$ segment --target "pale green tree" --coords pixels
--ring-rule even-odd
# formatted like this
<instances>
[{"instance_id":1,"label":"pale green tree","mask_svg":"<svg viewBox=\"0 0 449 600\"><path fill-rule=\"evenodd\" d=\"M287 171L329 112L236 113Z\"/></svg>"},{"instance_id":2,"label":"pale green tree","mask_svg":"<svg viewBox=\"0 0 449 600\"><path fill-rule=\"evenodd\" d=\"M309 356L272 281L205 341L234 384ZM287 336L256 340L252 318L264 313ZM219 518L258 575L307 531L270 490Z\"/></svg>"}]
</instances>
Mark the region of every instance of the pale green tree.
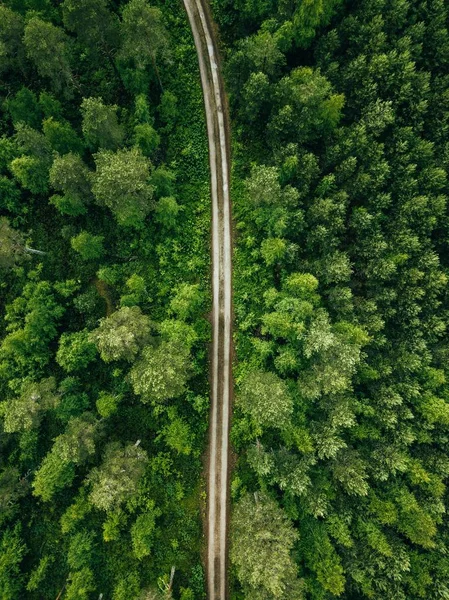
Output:
<instances>
[{"instance_id":1,"label":"pale green tree","mask_svg":"<svg viewBox=\"0 0 449 600\"><path fill-rule=\"evenodd\" d=\"M53 408L57 405L59 398L56 388L56 383L54 378L47 378L38 383L24 383L21 395L6 402L4 413L4 430L9 433L13 432L26 431L39 427L43 411Z\"/></svg>"},{"instance_id":2,"label":"pale green tree","mask_svg":"<svg viewBox=\"0 0 449 600\"><path fill-rule=\"evenodd\" d=\"M0 268L7 269L15 267L32 254L44 256L46 254L42 251L33 249L26 246L24 236L18 231L11 227L7 218L1 216L0 221Z\"/></svg>"},{"instance_id":3,"label":"pale green tree","mask_svg":"<svg viewBox=\"0 0 449 600\"><path fill-rule=\"evenodd\" d=\"M190 354L188 348L184 344L167 341L162 341L158 347L149 346L144 349L141 356L130 371L130 378L135 393L141 397L142 402L159 403L179 396L184 392L189 373Z\"/></svg>"},{"instance_id":4,"label":"pale green tree","mask_svg":"<svg viewBox=\"0 0 449 600\"><path fill-rule=\"evenodd\" d=\"M95 155L96 169L94 176L93 192L99 205L107 206L115 216L120 225L139 228L143 223L146 217L153 207L153 187L149 182L151 163L136 147L132 149L120 150L115 153L108 151L100 151Z\"/></svg>"},{"instance_id":5,"label":"pale green tree","mask_svg":"<svg viewBox=\"0 0 449 600\"><path fill-rule=\"evenodd\" d=\"M297 568L290 553L299 535L283 511L272 498L265 493L259 492L253 495L247 493L236 503L232 519L230 556L247 600L301 600L303 595L301 582L297 578Z\"/></svg>"},{"instance_id":6,"label":"pale green tree","mask_svg":"<svg viewBox=\"0 0 449 600\"><path fill-rule=\"evenodd\" d=\"M69 153L62 156L56 156L50 169L49 176L51 186L56 190L63 192L63 196L58 195L50 198L50 202L56 206L61 213L74 216L86 213L86 206L93 198L91 187L92 174L84 163L79 155L73 153Z\"/></svg>"},{"instance_id":7,"label":"pale green tree","mask_svg":"<svg viewBox=\"0 0 449 600\"><path fill-rule=\"evenodd\" d=\"M123 447L120 443L111 443L107 445L101 465L93 469L89 474L87 480L91 485L91 491L89 497L90 501L96 508L107 511L118 508L122 504L134 496L137 491L140 480L145 470L148 460L147 452L141 448L138 441L135 445L129 444Z\"/></svg>"},{"instance_id":8,"label":"pale green tree","mask_svg":"<svg viewBox=\"0 0 449 600\"><path fill-rule=\"evenodd\" d=\"M237 396L237 404L243 412L249 414L257 425L262 428L267 427L284 427L293 413L293 402L286 383L274 373L261 371L251 371L245 375L240 384Z\"/></svg>"},{"instance_id":9,"label":"pale green tree","mask_svg":"<svg viewBox=\"0 0 449 600\"><path fill-rule=\"evenodd\" d=\"M148 342L151 329L151 323L149 317L143 314L140 308L136 306L130 307L125 306L116 311L109 316L100 320L99 327L91 333L90 340L95 343L100 353L102 359L106 362L110 362L114 360L124 360L133 361L139 352L144 346Z\"/></svg>"}]
</instances>

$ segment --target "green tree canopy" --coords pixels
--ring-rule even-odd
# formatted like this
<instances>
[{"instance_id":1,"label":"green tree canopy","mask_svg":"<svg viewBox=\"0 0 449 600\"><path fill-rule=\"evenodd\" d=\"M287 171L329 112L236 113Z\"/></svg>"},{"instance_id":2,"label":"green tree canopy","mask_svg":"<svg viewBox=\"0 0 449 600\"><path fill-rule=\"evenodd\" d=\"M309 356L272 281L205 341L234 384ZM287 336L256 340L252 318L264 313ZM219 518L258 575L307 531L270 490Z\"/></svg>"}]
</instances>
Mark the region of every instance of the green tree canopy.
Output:
<instances>
[{"instance_id":1,"label":"green tree canopy","mask_svg":"<svg viewBox=\"0 0 449 600\"><path fill-rule=\"evenodd\" d=\"M24 34L24 44L26 49L27 55L34 64L40 76L49 79L55 92L68 91L68 87L73 84L73 76L71 70L69 59L69 39L62 29L48 22L44 21L37 16L33 16L26 24Z\"/></svg>"},{"instance_id":2,"label":"green tree canopy","mask_svg":"<svg viewBox=\"0 0 449 600\"><path fill-rule=\"evenodd\" d=\"M84 98L81 104L82 122L82 129L85 140L89 148L95 150L99 148L113 150L122 145L124 136L124 132L123 127L119 124L117 116L117 105L105 105L101 98L89 97L91 98Z\"/></svg>"},{"instance_id":3,"label":"green tree canopy","mask_svg":"<svg viewBox=\"0 0 449 600\"><path fill-rule=\"evenodd\" d=\"M95 155L96 171L94 175L93 192L97 202L110 208L120 225L138 228L142 226L145 218L153 208L152 198L153 194L153 188L149 181L151 165L148 159L143 156L139 150L135 148L127 150L120 150L115 153L108 151L100 151Z\"/></svg>"},{"instance_id":4,"label":"green tree canopy","mask_svg":"<svg viewBox=\"0 0 449 600\"><path fill-rule=\"evenodd\" d=\"M123 307L111 314L109 317L101 319L99 327L91 333L90 339L96 344L102 358L106 362L110 362L114 360L123 360L133 361L139 352L144 346L148 342L151 329L151 323L149 317L143 314L139 307L134 306L132 307Z\"/></svg>"},{"instance_id":5,"label":"green tree canopy","mask_svg":"<svg viewBox=\"0 0 449 600\"><path fill-rule=\"evenodd\" d=\"M185 387L189 374L189 349L182 342L162 341L157 347L147 346L143 351L141 356L130 371L130 378L134 390L141 398L142 402L159 403L179 396L185 391Z\"/></svg>"},{"instance_id":6,"label":"green tree canopy","mask_svg":"<svg viewBox=\"0 0 449 600\"><path fill-rule=\"evenodd\" d=\"M303 598L302 584L297 578L297 569L291 556L291 551L299 536L281 508L265 493L259 492L253 496L247 493L236 503L232 519L233 524L230 555L246 597L251 600L299 599Z\"/></svg>"},{"instance_id":7,"label":"green tree canopy","mask_svg":"<svg viewBox=\"0 0 449 600\"><path fill-rule=\"evenodd\" d=\"M50 198L50 202L58 208L61 213L74 216L86 213L86 207L93 197L91 189L92 174L79 156L73 153L69 153L63 156L56 156L50 169L49 176L51 185L55 190L63 192L63 196L57 195Z\"/></svg>"},{"instance_id":8,"label":"green tree canopy","mask_svg":"<svg viewBox=\"0 0 449 600\"><path fill-rule=\"evenodd\" d=\"M104 236L97 236L84 231L71 239L70 242L73 249L85 260L97 260L104 255L104 245L103 247Z\"/></svg>"},{"instance_id":9,"label":"green tree canopy","mask_svg":"<svg viewBox=\"0 0 449 600\"><path fill-rule=\"evenodd\" d=\"M130 0L123 9L121 27L121 47L118 56L123 61L131 60L135 64L136 68L142 70L151 64L157 70L157 62L162 58L166 57L169 48L168 39L168 34L163 23L161 10L157 7L152 7L147 0Z\"/></svg>"},{"instance_id":10,"label":"green tree canopy","mask_svg":"<svg viewBox=\"0 0 449 600\"><path fill-rule=\"evenodd\" d=\"M274 372L253 371L246 374L240 384L237 399L237 405L241 408L243 412L250 414L256 424L261 428L268 427L284 427L293 413L293 402L286 383L278 377Z\"/></svg>"},{"instance_id":11,"label":"green tree canopy","mask_svg":"<svg viewBox=\"0 0 449 600\"><path fill-rule=\"evenodd\" d=\"M91 484L90 501L96 508L107 511L116 508L134 496L138 488L139 482L145 470L148 459L147 453L138 444L122 446L118 443L107 444L101 465L95 468L89 473L88 480Z\"/></svg>"},{"instance_id":12,"label":"green tree canopy","mask_svg":"<svg viewBox=\"0 0 449 600\"><path fill-rule=\"evenodd\" d=\"M7 433L31 430L39 426L43 411L56 407L58 400L58 395L56 391L56 383L54 378L49 378L37 383L24 383L21 396L7 401L4 413L4 428Z\"/></svg>"}]
</instances>

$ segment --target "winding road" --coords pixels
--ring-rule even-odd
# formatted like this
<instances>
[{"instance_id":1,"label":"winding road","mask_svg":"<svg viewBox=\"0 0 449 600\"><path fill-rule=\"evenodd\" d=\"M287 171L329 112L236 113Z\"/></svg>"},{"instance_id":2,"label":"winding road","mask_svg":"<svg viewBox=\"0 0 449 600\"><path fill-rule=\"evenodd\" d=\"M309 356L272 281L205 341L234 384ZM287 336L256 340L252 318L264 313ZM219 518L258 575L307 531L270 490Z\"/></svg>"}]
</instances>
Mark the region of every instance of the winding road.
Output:
<instances>
[{"instance_id":1,"label":"winding road","mask_svg":"<svg viewBox=\"0 0 449 600\"><path fill-rule=\"evenodd\" d=\"M207 545L207 583L209 600L225 600L227 593L227 532L228 510L229 430L230 403L232 395L231 359L232 347L232 272L231 209L229 191L229 131L226 98L220 70L217 46L209 9L205 0L183 0L192 30L198 56L204 100L208 135L211 180L212 214L213 311L213 337L211 385L211 411L209 448L207 520L208 524Z\"/></svg>"}]
</instances>

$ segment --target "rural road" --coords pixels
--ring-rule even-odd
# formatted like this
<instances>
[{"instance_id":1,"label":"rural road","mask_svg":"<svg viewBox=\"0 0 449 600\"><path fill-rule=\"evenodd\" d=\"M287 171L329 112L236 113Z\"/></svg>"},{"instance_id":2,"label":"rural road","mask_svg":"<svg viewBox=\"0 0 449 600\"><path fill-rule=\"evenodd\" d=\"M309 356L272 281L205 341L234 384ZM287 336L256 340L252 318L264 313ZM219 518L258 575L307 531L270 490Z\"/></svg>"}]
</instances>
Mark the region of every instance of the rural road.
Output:
<instances>
[{"instance_id":1,"label":"rural road","mask_svg":"<svg viewBox=\"0 0 449 600\"><path fill-rule=\"evenodd\" d=\"M205 0L183 0L192 30L198 56L204 99L208 136L211 179L212 213L213 315L213 337L211 385L211 405L207 501L207 583L209 600L225 600L227 593L227 552L229 423L230 405L232 394L231 360L232 342L232 274L231 211L229 191L229 132L226 102L222 77L220 71L218 53L211 17Z\"/></svg>"}]
</instances>

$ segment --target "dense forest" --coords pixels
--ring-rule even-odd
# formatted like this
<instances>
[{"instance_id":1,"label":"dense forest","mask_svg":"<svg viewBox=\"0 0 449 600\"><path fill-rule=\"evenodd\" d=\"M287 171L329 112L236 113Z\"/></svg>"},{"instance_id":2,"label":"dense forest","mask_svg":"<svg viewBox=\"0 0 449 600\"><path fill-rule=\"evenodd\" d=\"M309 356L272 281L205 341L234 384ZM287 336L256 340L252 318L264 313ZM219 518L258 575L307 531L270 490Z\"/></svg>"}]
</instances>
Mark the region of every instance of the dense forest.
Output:
<instances>
[{"instance_id":1,"label":"dense forest","mask_svg":"<svg viewBox=\"0 0 449 600\"><path fill-rule=\"evenodd\" d=\"M220 40L231 118L234 233L235 392L231 438L234 468L231 479L230 596L234 600L449 600L449 292L449 180L449 4L444 0L210 0ZM210 196L206 130L197 54L181 0L2 0L0 10L0 600L205 600L203 517L206 497L203 469L209 418L210 270Z\"/></svg>"},{"instance_id":2,"label":"dense forest","mask_svg":"<svg viewBox=\"0 0 449 600\"><path fill-rule=\"evenodd\" d=\"M203 491L200 478L208 415L207 345L209 340L209 179L203 105L195 48L182 4L176 0L159 2L88 0L7 0L0 5L0 267L1 336L0 353L0 600L101 598L117 600L171 598L204 599L204 579L201 555Z\"/></svg>"},{"instance_id":3,"label":"dense forest","mask_svg":"<svg viewBox=\"0 0 449 600\"><path fill-rule=\"evenodd\" d=\"M231 555L234 599L386 600L449 599L449 524L447 515L449 470L448 225L447 208L449 155L449 5L443 0L319 0L313 1L215 0L213 4L221 35L233 125L235 249L236 393L232 440L239 461L231 484L233 510Z\"/></svg>"}]
</instances>

